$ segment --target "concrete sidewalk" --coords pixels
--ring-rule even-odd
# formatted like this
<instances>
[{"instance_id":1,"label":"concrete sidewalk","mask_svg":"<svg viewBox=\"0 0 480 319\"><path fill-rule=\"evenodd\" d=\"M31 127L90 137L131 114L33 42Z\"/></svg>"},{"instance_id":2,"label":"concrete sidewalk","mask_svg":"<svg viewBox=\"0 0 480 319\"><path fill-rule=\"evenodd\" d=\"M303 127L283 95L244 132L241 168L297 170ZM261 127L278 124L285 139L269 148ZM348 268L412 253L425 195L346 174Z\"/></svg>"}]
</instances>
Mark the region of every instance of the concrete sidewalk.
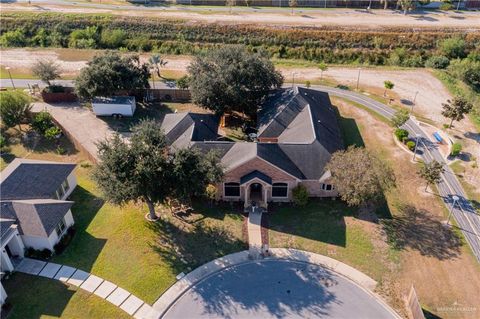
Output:
<instances>
[{"instance_id":1,"label":"concrete sidewalk","mask_svg":"<svg viewBox=\"0 0 480 319\"><path fill-rule=\"evenodd\" d=\"M252 259L256 259L260 258L262 251L261 225L262 213L259 211L255 210L250 212L248 218L248 225L247 227L248 233L249 253Z\"/></svg>"},{"instance_id":2,"label":"concrete sidewalk","mask_svg":"<svg viewBox=\"0 0 480 319\"><path fill-rule=\"evenodd\" d=\"M150 306L137 297L127 291L108 281L87 272L69 266L46 262L28 258L24 258L16 268L16 271L61 281L68 284L76 286L84 290L110 302L135 318L140 319L155 319L159 317L159 313Z\"/></svg>"}]
</instances>

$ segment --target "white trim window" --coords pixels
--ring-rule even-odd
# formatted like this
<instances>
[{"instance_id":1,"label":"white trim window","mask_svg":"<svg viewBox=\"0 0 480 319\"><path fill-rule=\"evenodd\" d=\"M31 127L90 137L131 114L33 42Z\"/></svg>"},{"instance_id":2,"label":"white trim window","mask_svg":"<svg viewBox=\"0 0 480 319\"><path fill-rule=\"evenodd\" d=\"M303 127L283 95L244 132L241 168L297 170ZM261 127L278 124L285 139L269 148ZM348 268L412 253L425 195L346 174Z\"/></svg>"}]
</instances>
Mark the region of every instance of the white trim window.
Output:
<instances>
[{"instance_id":1,"label":"white trim window","mask_svg":"<svg viewBox=\"0 0 480 319\"><path fill-rule=\"evenodd\" d=\"M288 196L288 183L273 183L272 186L272 198L287 198Z\"/></svg>"},{"instance_id":2,"label":"white trim window","mask_svg":"<svg viewBox=\"0 0 480 319\"><path fill-rule=\"evenodd\" d=\"M65 231L66 227L66 225L64 217L62 217L62 218L58 224L55 229L56 233L59 238L62 236Z\"/></svg>"},{"instance_id":3,"label":"white trim window","mask_svg":"<svg viewBox=\"0 0 480 319\"><path fill-rule=\"evenodd\" d=\"M230 183L224 183L224 197L240 197L240 183L232 182L228 182Z\"/></svg>"},{"instance_id":4,"label":"white trim window","mask_svg":"<svg viewBox=\"0 0 480 319\"><path fill-rule=\"evenodd\" d=\"M325 191L332 191L334 190L334 186L331 184L326 184L322 183L321 185L321 189Z\"/></svg>"},{"instance_id":5,"label":"white trim window","mask_svg":"<svg viewBox=\"0 0 480 319\"><path fill-rule=\"evenodd\" d=\"M60 200L61 199L62 199L65 194L69 191L70 187L68 181L68 179L65 179L56 191L55 194L56 198Z\"/></svg>"}]
</instances>

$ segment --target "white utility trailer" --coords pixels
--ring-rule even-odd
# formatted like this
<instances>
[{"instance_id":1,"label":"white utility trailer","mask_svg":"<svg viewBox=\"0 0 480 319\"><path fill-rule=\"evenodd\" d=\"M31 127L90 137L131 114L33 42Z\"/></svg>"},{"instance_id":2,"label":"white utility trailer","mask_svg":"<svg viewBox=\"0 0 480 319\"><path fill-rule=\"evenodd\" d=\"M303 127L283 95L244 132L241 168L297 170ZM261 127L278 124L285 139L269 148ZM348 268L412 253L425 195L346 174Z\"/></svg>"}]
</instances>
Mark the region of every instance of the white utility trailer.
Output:
<instances>
[{"instance_id":1,"label":"white utility trailer","mask_svg":"<svg viewBox=\"0 0 480 319\"><path fill-rule=\"evenodd\" d=\"M92 109L96 116L113 116L120 117L124 116L129 117L133 117L136 107L135 96L115 96L113 97L97 97L93 99L92 104Z\"/></svg>"}]
</instances>

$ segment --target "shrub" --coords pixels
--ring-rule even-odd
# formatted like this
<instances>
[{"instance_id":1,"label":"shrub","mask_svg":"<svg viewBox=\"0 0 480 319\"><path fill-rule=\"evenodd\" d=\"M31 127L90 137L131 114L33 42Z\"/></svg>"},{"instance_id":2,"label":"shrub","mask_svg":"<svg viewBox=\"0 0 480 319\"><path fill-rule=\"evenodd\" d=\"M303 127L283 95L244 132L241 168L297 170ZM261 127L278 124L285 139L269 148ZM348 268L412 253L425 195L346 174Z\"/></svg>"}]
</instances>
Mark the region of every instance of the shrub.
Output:
<instances>
[{"instance_id":1,"label":"shrub","mask_svg":"<svg viewBox=\"0 0 480 319\"><path fill-rule=\"evenodd\" d=\"M76 232L74 227L72 226L70 227L69 227L67 231L62 237L59 241L54 247L54 250L57 255L61 254L69 244L73 238Z\"/></svg>"},{"instance_id":2,"label":"shrub","mask_svg":"<svg viewBox=\"0 0 480 319\"><path fill-rule=\"evenodd\" d=\"M127 34L123 30L119 29L109 30L106 29L102 31L100 38L100 42L102 46L102 47L107 48L114 49L119 48L123 46L124 42L127 38Z\"/></svg>"},{"instance_id":3,"label":"shrub","mask_svg":"<svg viewBox=\"0 0 480 319\"><path fill-rule=\"evenodd\" d=\"M414 141L410 140L406 142L406 145L410 151L414 151L415 149L415 147L416 143Z\"/></svg>"},{"instance_id":4,"label":"shrub","mask_svg":"<svg viewBox=\"0 0 480 319\"><path fill-rule=\"evenodd\" d=\"M453 143L450 155L453 156L458 156L462 150L462 145L459 143Z\"/></svg>"},{"instance_id":5,"label":"shrub","mask_svg":"<svg viewBox=\"0 0 480 319\"><path fill-rule=\"evenodd\" d=\"M453 4L448 2L444 2L440 5L439 9L444 11L453 10L454 8Z\"/></svg>"},{"instance_id":6,"label":"shrub","mask_svg":"<svg viewBox=\"0 0 480 319\"><path fill-rule=\"evenodd\" d=\"M307 191L306 187L300 184L301 185L296 186L292 191L293 201L295 205L300 206L304 206L308 203L309 197L308 191Z\"/></svg>"},{"instance_id":7,"label":"shrub","mask_svg":"<svg viewBox=\"0 0 480 319\"><path fill-rule=\"evenodd\" d=\"M394 133L398 140L402 142L406 142L405 141L408 137L409 134L407 130L398 128L399 129L396 129Z\"/></svg>"},{"instance_id":8,"label":"shrub","mask_svg":"<svg viewBox=\"0 0 480 319\"><path fill-rule=\"evenodd\" d=\"M467 59L459 60L461 59L456 59L451 62L448 68L448 72L455 77L463 81L469 85L473 88L479 90L480 88L480 62Z\"/></svg>"},{"instance_id":9,"label":"shrub","mask_svg":"<svg viewBox=\"0 0 480 319\"><path fill-rule=\"evenodd\" d=\"M451 59L460 58L461 58L465 57L465 53L466 47L465 41L461 38L457 37L453 37L453 38L444 39L438 43L438 47L441 52L447 57Z\"/></svg>"},{"instance_id":10,"label":"shrub","mask_svg":"<svg viewBox=\"0 0 480 319\"><path fill-rule=\"evenodd\" d=\"M312 87L311 86L311 81L307 80L305 83L305 86L308 88Z\"/></svg>"},{"instance_id":11,"label":"shrub","mask_svg":"<svg viewBox=\"0 0 480 319\"><path fill-rule=\"evenodd\" d=\"M183 76L177 80L176 79L176 84L178 88L183 89L188 89L189 87L189 77L185 75Z\"/></svg>"},{"instance_id":12,"label":"shrub","mask_svg":"<svg viewBox=\"0 0 480 319\"><path fill-rule=\"evenodd\" d=\"M42 250L37 250L31 247L27 249L25 253L25 256L30 258L42 260L46 260L50 259L52 255L52 251L46 248Z\"/></svg>"},{"instance_id":13,"label":"shrub","mask_svg":"<svg viewBox=\"0 0 480 319\"><path fill-rule=\"evenodd\" d=\"M443 69L447 68L450 62L448 58L444 56L432 56L425 62L425 66L430 68L439 69Z\"/></svg>"},{"instance_id":14,"label":"shrub","mask_svg":"<svg viewBox=\"0 0 480 319\"><path fill-rule=\"evenodd\" d=\"M46 131L48 129L55 125L54 124L52 120L52 117L49 112L45 111L42 111L35 115L31 124L32 128L39 133L43 135Z\"/></svg>"},{"instance_id":15,"label":"shrub","mask_svg":"<svg viewBox=\"0 0 480 319\"><path fill-rule=\"evenodd\" d=\"M58 85L53 85L46 87L43 91L47 93L62 93L66 92L66 88L64 86Z\"/></svg>"},{"instance_id":16,"label":"shrub","mask_svg":"<svg viewBox=\"0 0 480 319\"><path fill-rule=\"evenodd\" d=\"M54 126L53 126L49 128L44 132L44 137L48 139L49 140L53 140L59 137L59 136L62 132L58 127Z\"/></svg>"},{"instance_id":17,"label":"shrub","mask_svg":"<svg viewBox=\"0 0 480 319\"><path fill-rule=\"evenodd\" d=\"M7 139L6 139L4 135L0 135L0 152L2 152L2 153L7 151L8 149Z\"/></svg>"},{"instance_id":18,"label":"shrub","mask_svg":"<svg viewBox=\"0 0 480 319\"><path fill-rule=\"evenodd\" d=\"M66 154L66 150L62 147L61 146L57 146L56 150L57 154L62 155Z\"/></svg>"},{"instance_id":19,"label":"shrub","mask_svg":"<svg viewBox=\"0 0 480 319\"><path fill-rule=\"evenodd\" d=\"M24 33L18 29L12 31L8 31L2 34L0 38L0 46L5 47L22 47L26 45L27 44L27 40Z\"/></svg>"}]
</instances>

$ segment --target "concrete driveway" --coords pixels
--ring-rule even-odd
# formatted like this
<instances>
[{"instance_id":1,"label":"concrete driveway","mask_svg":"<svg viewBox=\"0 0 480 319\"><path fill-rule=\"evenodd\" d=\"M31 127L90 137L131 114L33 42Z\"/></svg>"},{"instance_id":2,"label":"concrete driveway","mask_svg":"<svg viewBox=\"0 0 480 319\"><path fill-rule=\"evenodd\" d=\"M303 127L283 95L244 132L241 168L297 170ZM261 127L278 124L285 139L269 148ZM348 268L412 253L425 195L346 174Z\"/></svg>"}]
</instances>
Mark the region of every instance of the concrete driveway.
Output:
<instances>
[{"instance_id":1,"label":"concrete driveway","mask_svg":"<svg viewBox=\"0 0 480 319\"><path fill-rule=\"evenodd\" d=\"M95 116L88 108L80 106L80 104L76 103L57 104L53 105L47 103L39 102L33 104L32 111L35 112L39 112L46 109L60 125L75 139L76 143L80 144L93 158L97 159L97 148L96 143L108 137L111 137L114 132L105 122Z\"/></svg>"},{"instance_id":2,"label":"concrete driveway","mask_svg":"<svg viewBox=\"0 0 480 319\"><path fill-rule=\"evenodd\" d=\"M165 314L163 318L288 318L362 318L375 319L398 318L370 293L351 281L320 266L288 260L264 260L239 265L217 272L196 284L184 293L170 308Z\"/></svg>"}]
</instances>

